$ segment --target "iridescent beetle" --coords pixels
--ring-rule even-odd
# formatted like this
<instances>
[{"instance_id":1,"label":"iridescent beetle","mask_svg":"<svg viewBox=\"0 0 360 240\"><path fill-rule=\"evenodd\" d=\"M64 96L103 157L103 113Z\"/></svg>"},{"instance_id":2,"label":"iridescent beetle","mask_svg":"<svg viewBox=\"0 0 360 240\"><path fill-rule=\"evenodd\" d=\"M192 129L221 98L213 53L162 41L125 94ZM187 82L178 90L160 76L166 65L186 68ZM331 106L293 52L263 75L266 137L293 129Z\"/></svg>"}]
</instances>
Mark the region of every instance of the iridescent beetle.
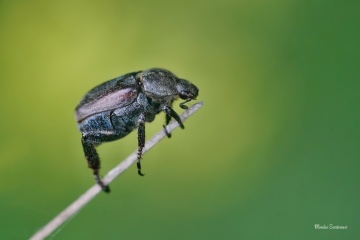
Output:
<instances>
[{"instance_id":1,"label":"iridescent beetle","mask_svg":"<svg viewBox=\"0 0 360 240\"><path fill-rule=\"evenodd\" d=\"M179 98L186 100L180 104L180 108L187 109L186 103L197 98L199 91L197 87L188 81L183 79L177 78L174 74L167 70L158 68L153 68L147 70L129 73L103 83L94 88L87 93L76 107L75 112L75 117L79 128L82 133L81 139L85 156L88 162L88 166L93 170L94 177L97 182L106 193L111 190L101 180L99 176L100 160L95 147L101 143L113 141L123 138L138 127L138 151L137 162L138 174L142 177L140 160L145 143L145 122L152 122L157 114L163 111L166 115L166 126L173 117L179 124L181 128L185 128L179 116L172 108L173 101ZM165 124L164 129L168 137L172 137L166 130Z\"/></svg>"}]
</instances>

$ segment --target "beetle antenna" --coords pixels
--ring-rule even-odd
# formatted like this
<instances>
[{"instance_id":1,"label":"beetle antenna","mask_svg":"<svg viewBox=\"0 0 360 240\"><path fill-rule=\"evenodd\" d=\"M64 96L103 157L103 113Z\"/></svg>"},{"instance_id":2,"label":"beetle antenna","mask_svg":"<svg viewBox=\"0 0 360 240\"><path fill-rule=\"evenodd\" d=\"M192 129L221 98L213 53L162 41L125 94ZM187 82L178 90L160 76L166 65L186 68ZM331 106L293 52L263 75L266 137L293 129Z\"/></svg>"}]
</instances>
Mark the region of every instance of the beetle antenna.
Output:
<instances>
[{"instance_id":1,"label":"beetle antenna","mask_svg":"<svg viewBox=\"0 0 360 240\"><path fill-rule=\"evenodd\" d=\"M189 99L188 99L185 101L179 104L179 106L183 109L188 109L188 106L184 105L186 103L192 100L190 97Z\"/></svg>"}]
</instances>

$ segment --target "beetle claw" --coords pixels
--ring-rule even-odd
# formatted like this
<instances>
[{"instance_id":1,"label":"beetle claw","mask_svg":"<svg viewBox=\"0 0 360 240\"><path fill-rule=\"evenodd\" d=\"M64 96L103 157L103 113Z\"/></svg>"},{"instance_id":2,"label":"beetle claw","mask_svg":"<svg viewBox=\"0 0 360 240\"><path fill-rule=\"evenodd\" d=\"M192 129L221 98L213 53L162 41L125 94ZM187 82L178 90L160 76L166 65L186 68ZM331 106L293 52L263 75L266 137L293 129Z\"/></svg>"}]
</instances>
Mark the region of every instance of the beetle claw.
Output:
<instances>
[{"instance_id":1,"label":"beetle claw","mask_svg":"<svg viewBox=\"0 0 360 240\"><path fill-rule=\"evenodd\" d=\"M167 137L170 138L171 138L172 134L171 136L171 133L168 132L165 125L163 125L164 130Z\"/></svg>"},{"instance_id":2,"label":"beetle claw","mask_svg":"<svg viewBox=\"0 0 360 240\"><path fill-rule=\"evenodd\" d=\"M109 193L110 193L110 189L109 186L105 185L102 185L101 187L104 192Z\"/></svg>"},{"instance_id":3,"label":"beetle claw","mask_svg":"<svg viewBox=\"0 0 360 240\"><path fill-rule=\"evenodd\" d=\"M110 191L110 190L109 186L104 184L101 180L98 173L98 169L95 169L94 172L94 177L96 182L101 188L104 192L109 193Z\"/></svg>"},{"instance_id":4,"label":"beetle claw","mask_svg":"<svg viewBox=\"0 0 360 240\"><path fill-rule=\"evenodd\" d=\"M141 168L140 159L138 159L137 165L138 171L138 175L143 176L146 174L141 173Z\"/></svg>"},{"instance_id":5,"label":"beetle claw","mask_svg":"<svg viewBox=\"0 0 360 240\"><path fill-rule=\"evenodd\" d=\"M141 170L139 168L138 173L140 176L144 176L146 174L141 173Z\"/></svg>"}]
</instances>

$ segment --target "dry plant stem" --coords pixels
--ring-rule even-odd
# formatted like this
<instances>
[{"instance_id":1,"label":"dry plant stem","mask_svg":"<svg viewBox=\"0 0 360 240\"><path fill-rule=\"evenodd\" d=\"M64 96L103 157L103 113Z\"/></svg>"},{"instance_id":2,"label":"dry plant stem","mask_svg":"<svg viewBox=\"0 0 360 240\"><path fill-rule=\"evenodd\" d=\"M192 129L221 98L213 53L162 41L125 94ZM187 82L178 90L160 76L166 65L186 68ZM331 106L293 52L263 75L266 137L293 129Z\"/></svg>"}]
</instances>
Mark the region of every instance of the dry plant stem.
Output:
<instances>
[{"instance_id":1,"label":"dry plant stem","mask_svg":"<svg viewBox=\"0 0 360 240\"><path fill-rule=\"evenodd\" d=\"M67 220L76 213L91 200L98 194L101 192L101 188L96 184L89 189L70 205L53 219L29 239L34 240L38 240L46 238L50 234L59 227ZM109 172L103 179L103 181L106 185L109 184L125 170L130 167L133 163L137 161L137 151L135 151L123 161ZM143 152L144 153L150 149L158 143L162 139L166 136L165 131L162 129L161 131L154 135L151 139L146 142ZM190 107L180 115L181 120L184 121L191 115L199 109L204 103L200 102L196 103ZM172 121L166 127L168 132L170 133L179 126L176 121Z\"/></svg>"}]
</instances>

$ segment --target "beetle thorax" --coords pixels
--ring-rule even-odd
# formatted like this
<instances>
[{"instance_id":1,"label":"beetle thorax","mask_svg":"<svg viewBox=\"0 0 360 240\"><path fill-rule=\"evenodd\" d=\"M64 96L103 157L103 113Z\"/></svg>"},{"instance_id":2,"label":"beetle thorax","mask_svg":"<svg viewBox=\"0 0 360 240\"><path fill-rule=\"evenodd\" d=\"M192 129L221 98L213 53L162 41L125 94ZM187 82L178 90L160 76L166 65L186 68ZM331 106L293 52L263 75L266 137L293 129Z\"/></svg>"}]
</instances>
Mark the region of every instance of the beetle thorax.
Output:
<instances>
[{"instance_id":1,"label":"beetle thorax","mask_svg":"<svg viewBox=\"0 0 360 240\"><path fill-rule=\"evenodd\" d=\"M154 68L154 69L145 70L139 74L138 78L140 82L142 89L146 95L152 98L160 100L160 99L169 100L175 100L178 96L178 91L176 87L177 80L176 76L167 70Z\"/></svg>"}]
</instances>

